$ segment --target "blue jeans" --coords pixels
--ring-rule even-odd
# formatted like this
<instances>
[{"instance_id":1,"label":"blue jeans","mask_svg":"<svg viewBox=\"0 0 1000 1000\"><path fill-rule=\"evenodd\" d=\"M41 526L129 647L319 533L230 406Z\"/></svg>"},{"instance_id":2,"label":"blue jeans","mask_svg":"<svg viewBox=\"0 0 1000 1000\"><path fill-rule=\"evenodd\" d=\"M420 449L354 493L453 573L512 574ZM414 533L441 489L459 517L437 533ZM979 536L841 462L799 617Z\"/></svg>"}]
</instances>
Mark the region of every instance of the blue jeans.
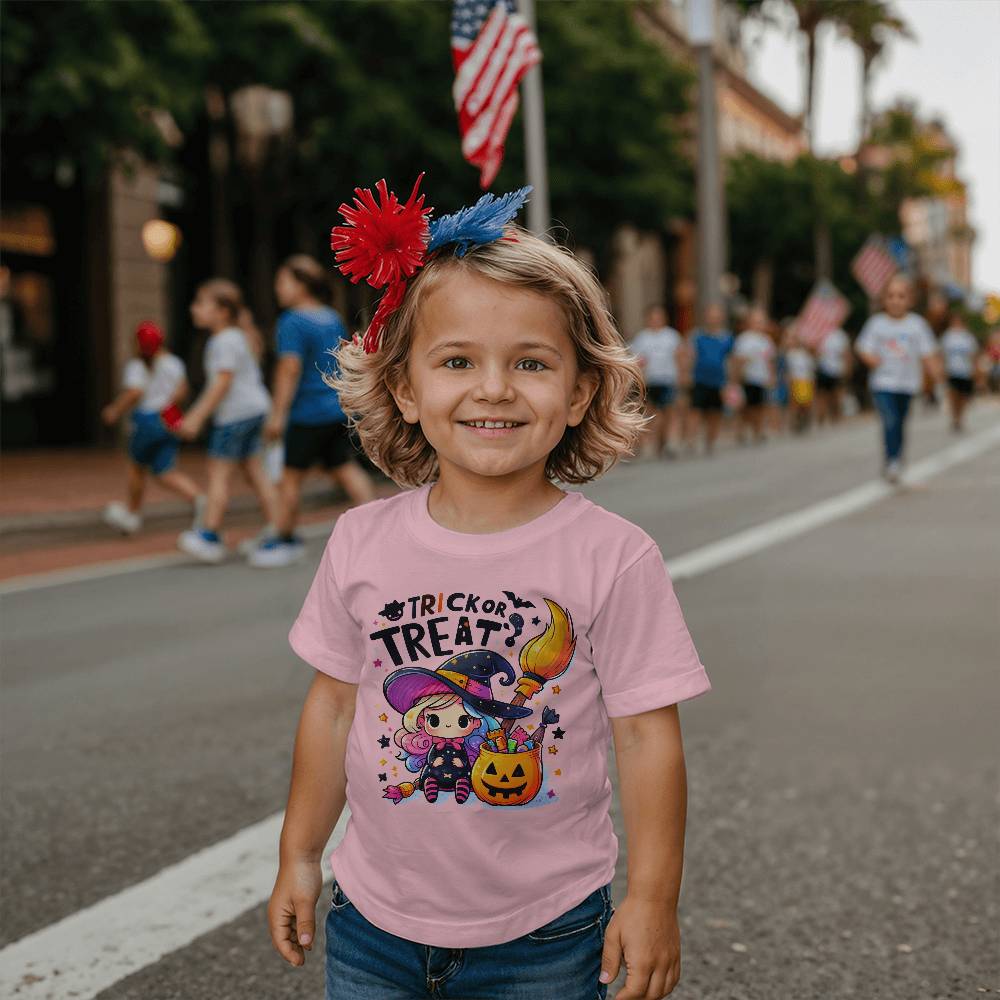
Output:
<instances>
[{"instance_id":1,"label":"blue jeans","mask_svg":"<svg viewBox=\"0 0 1000 1000\"><path fill-rule=\"evenodd\" d=\"M885 455L887 462L896 461L901 458L904 442L904 428L912 395L905 393L882 391L876 391L872 393L874 404L880 416L883 426Z\"/></svg>"},{"instance_id":2,"label":"blue jeans","mask_svg":"<svg viewBox=\"0 0 1000 1000\"><path fill-rule=\"evenodd\" d=\"M207 450L210 457L234 461L243 461L251 457L260 450L262 442L262 432L266 416L260 416L225 424L213 424L209 434Z\"/></svg>"},{"instance_id":3,"label":"blue jeans","mask_svg":"<svg viewBox=\"0 0 1000 1000\"><path fill-rule=\"evenodd\" d=\"M606 1000L607 987L599 981L605 931L613 913L609 885L596 890L580 904L541 927L517 939L495 946L461 949L432 947L412 942L379 929L365 919L334 880L330 908L326 921L326 1000L542 1000Z\"/></svg>"},{"instance_id":4,"label":"blue jeans","mask_svg":"<svg viewBox=\"0 0 1000 1000\"><path fill-rule=\"evenodd\" d=\"M180 446L179 439L170 432L163 423L159 412L135 411L132 417L132 428L127 448L128 454L132 461L138 465L149 468L155 475L161 475L175 466Z\"/></svg>"}]
</instances>

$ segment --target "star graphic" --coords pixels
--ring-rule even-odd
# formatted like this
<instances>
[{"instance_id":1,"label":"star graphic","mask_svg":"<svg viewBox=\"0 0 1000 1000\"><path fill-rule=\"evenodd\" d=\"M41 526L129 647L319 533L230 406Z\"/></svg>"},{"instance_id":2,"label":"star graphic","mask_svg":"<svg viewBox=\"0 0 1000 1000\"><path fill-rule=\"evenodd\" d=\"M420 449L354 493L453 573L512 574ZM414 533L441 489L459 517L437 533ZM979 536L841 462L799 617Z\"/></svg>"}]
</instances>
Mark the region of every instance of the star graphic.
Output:
<instances>
[{"instance_id":1,"label":"star graphic","mask_svg":"<svg viewBox=\"0 0 1000 1000\"><path fill-rule=\"evenodd\" d=\"M555 739L563 739L565 735L565 731L560 728L562 727L558 727L553 731L553 735Z\"/></svg>"},{"instance_id":2,"label":"star graphic","mask_svg":"<svg viewBox=\"0 0 1000 1000\"><path fill-rule=\"evenodd\" d=\"M561 691L561 687L558 685L554 685L551 690L554 695L558 695Z\"/></svg>"},{"instance_id":3,"label":"star graphic","mask_svg":"<svg viewBox=\"0 0 1000 1000\"><path fill-rule=\"evenodd\" d=\"M376 658L373 662L373 666L377 668L379 668L382 666L382 662L381 658Z\"/></svg>"},{"instance_id":4,"label":"star graphic","mask_svg":"<svg viewBox=\"0 0 1000 1000\"><path fill-rule=\"evenodd\" d=\"M550 745L547 749L550 755L554 755L558 754L558 748Z\"/></svg>"},{"instance_id":5,"label":"star graphic","mask_svg":"<svg viewBox=\"0 0 1000 1000\"><path fill-rule=\"evenodd\" d=\"M537 615L531 619L531 624L536 626L540 624L540 619Z\"/></svg>"},{"instance_id":6,"label":"star graphic","mask_svg":"<svg viewBox=\"0 0 1000 1000\"><path fill-rule=\"evenodd\" d=\"M381 713L378 717L380 721L385 722L387 722L388 718L387 714L383 713Z\"/></svg>"},{"instance_id":7,"label":"star graphic","mask_svg":"<svg viewBox=\"0 0 1000 1000\"><path fill-rule=\"evenodd\" d=\"M562 772L561 769L555 769L553 773L557 776L561 776Z\"/></svg>"},{"instance_id":8,"label":"star graphic","mask_svg":"<svg viewBox=\"0 0 1000 1000\"><path fill-rule=\"evenodd\" d=\"M379 782L387 782L388 778L386 773L379 773L378 778Z\"/></svg>"},{"instance_id":9,"label":"star graphic","mask_svg":"<svg viewBox=\"0 0 1000 1000\"><path fill-rule=\"evenodd\" d=\"M390 741L388 737L382 734L378 741L381 748L384 749L388 748Z\"/></svg>"},{"instance_id":10,"label":"star graphic","mask_svg":"<svg viewBox=\"0 0 1000 1000\"><path fill-rule=\"evenodd\" d=\"M556 793L553 789L549 789L547 793L547 794L550 799L555 797Z\"/></svg>"},{"instance_id":11,"label":"star graphic","mask_svg":"<svg viewBox=\"0 0 1000 1000\"><path fill-rule=\"evenodd\" d=\"M388 763L387 759L381 759L380 762L380 766L384 766Z\"/></svg>"}]
</instances>

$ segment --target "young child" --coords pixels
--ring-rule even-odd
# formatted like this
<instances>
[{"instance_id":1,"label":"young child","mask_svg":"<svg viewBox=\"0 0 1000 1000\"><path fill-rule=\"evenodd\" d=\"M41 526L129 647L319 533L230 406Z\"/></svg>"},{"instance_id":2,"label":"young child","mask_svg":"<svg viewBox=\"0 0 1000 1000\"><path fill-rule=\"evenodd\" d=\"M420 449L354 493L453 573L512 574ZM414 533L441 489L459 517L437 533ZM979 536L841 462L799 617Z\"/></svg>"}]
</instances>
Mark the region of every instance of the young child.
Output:
<instances>
[{"instance_id":1,"label":"young child","mask_svg":"<svg viewBox=\"0 0 1000 1000\"><path fill-rule=\"evenodd\" d=\"M650 430L655 442L655 454L659 457L675 457L670 445L674 406L677 399L682 339L677 330L668 325L666 309L661 305L653 305L646 312L646 327L636 335L631 344L632 351L642 367L645 384L647 412L652 419Z\"/></svg>"},{"instance_id":2,"label":"young child","mask_svg":"<svg viewBox=\"0 0 1000 1000\"><path fill-rule=\"evenodd\" d=\"M742 383L745 401L740 417L741 426L738 432L738 440L743 443L745 429L750 429L754 443L763 443L765 439L764 424L768 391L775 382L775 344L767 329L770 325L766 310L756 305L750 310L747 326L736 338L733 353L734 372L736 380Z\"/></svg>"},{"instance_id":3,"label":"young child","mask_svg":"<svg viewBox=\"0 0 1000 1000\"><path fill-rule=\"evenodd\" d=\"M341 339L349 336L339 314L329 306L330 286L328 275L317 260L302 254L290 257L279 267L275 280L275 295L283 310L277 325L277 363L274 376L273 406L264 427L264 439L274 442L284 441L284 466L279 487L279 518L274 536L249 553L248 562L259 569L287 566L303 558L306 549L296 534L304 479L312 466L322 463L334 483L342 487L353 503L364 503L377 495L371 478L356 459L346 419L335 392L323 382L333 363L332 353Z\"/></svg>"},{"instance_id":4,"label":"young child","mask_svg":"<svg viewBox=\"0 0 1000 1000\"><path fill-rule=\"evenodd\" d=\"M191 478L175 468L180 443L169 425L179 413L177 408L187 395L188 388L184 363L166 349L164 335L156 324L146 320L138 325L135 332L138 355L125 364L121 393L101 411L104 424L112 426L131 410L131 427L127 450L129 460L126 504L114 501L104 510L104 520L110 526L128 535L137 533L142 525L141 513L148 473L152 473L163 486L192 503L196 522L204 500L196 484Z\"/></svg>"},{"instance_id":5,"label":"young child","mask_svg":"<svg viewBox=\"0 0 1000 1000\"><path fill-rule=\"evenodd\" d=\"M898 275L889 281L883 294L884 311L869 317L855 344L856 353L869 370L869 387L883 426L884 452L883 474L890 483L896 484L900 479L905 443L905 424L913 396L921 392L926 374L936 383L940 378L937 348L931 329L922 317L910 311L913 290L908 278Z\"/></svg>"},{"instance_id":6,"label":"young child","mask_svg":"<svg viewBox=\"0 0 1000 1000\"><path fill-rule=\"evenodd\" d=\"M335 878L326 925L327 1000L426 996L593 999L628 965L624 997L663 997L678 981L680 948L676 906L681 881L686 792L677 703L710 689L655 541L638 526L555 484L590 482L635 447L642 425L642 373L615 328L598 281L572 254L510 224L528 189L429 223L421 195L401 204L381 181L378 203L368 189L340 210L351 224L334 229L333 246L347 275L387 288L363 341L342 344L335 386L370 458L407 491L354 508L339 517L290 638L294 650L316 670L300 721L276 884L267 910L273 945L291 965L301 965L313 946L323 850L347 799L351 820L330 860ZM609 813L608 740L614 734L622 809L628 836L629 892L612 917L610 890L618 848ZM431 750L437 789L408 787L421 753Z\"/></svg>"},{"instance_id":7,"label":"young child","mask_svg":"<svg viewBox=\"0 0 1000 1000\"><path fill-rule=\"evenodd\" d=\"M954 433L960 433L964 430L963 419L965 410L974 393L980 347L975 337L966 327L960 311L954 308L949 316L949 324L940 341L940 346L949 385L949 406L951 414L951 428Z\"/></svg>"},{"instance_id":8,"label":"young child","mask_svg":"<svg viewBox=\"0 0 1000 1000\"><path fill-rule=\"evenodd\" d=\"M191 440L197 437L210 416L214 418L208 441L208 494L201 528L186 531L178 538L178 548L207 563L220 563L227 552L219 533L228 502L232 472L239 466L255 490L268 523L274 524L276 509L275 491L260 458L262 428L271 401L263 383L259 366L243 331L235 325L243 306L242 294L234 284L224 279L214 279L201 284L190 309L195 326L210 331L203 358L208 385L184 418L178 430L181 436Z\"/></svg>"},{"instance_id":9,"label":"young child","mask_svg":"<svg viewBox=\"0 0 1000 1000\"><path fill-rule=\"evenodd\" d=\"M840 327L827 332L820 345L817 358L816 387L816 411L817 423L822 426L828 419L831 424L838 424L842 416L842 399L844 382L850 374L852 365L851 344L847 333Z\"/></svg>"},{"instance_id":10,"label":"young child","mask_svg":"<svg viewBox=\"0 0 1000 1000\"><path fill-rule=\"evenodd\" d=\"M734 336L725 326L727 314L720 303L711 303L705 307L703 327L693 332L690 337L692 359L693 381L688 419L690 423L686 436L689 448L693 448L695 439L700 429L704 426L705 454L711 456L720 430L723 412L723 394L728 382L728 360L734 346Z\"/></svg>"},{"instance_id":11,"label":"young child","mask_svg":"<svg viewBox=\"0 0 1000 1000\"><path fill-rule=\"evenodd\" d=\"M792 431L796 433L803 434L810 425L815 392L815 380L816 360L811 350L803 344L794 325L788 331L788 349L786 355L786 365L790 384L791 416Z\"/></svg>"}]
</instances>

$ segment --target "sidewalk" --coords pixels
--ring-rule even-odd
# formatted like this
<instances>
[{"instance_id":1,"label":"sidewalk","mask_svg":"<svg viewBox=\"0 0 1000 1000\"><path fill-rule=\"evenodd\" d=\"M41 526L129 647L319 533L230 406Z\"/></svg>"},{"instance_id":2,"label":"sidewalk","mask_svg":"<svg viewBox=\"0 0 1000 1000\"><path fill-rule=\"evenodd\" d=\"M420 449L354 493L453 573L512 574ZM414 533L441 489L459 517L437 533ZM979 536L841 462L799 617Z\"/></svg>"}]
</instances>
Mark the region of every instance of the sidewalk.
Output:
<instances>
[{"instance_id":1,"label":"sidewalk","mask_svg":"<svg viewBox=\"0 0 1000 1000\"><path fill-rule=\"evenodd\" d=\"M133 537L123 537L103 524L103 509L112 500L125 500L126 462L121 450L79 448L4 453L0 461L0 580L101 562L174 552L178 533L188 526L191 511L187 503L149 479L142 532ZM257 533L264 523L254 495L246 481L237 474L233 479L233 493L225 525L226 542L230 547ZM302 524L331 521L346 505L346 498L319 469L307 479L304 494ZM206 481L204 452L185 448L177 466L202 484ZM395 487L377 477L379 494L391 494Z\"/></svg>"}]
</instances>

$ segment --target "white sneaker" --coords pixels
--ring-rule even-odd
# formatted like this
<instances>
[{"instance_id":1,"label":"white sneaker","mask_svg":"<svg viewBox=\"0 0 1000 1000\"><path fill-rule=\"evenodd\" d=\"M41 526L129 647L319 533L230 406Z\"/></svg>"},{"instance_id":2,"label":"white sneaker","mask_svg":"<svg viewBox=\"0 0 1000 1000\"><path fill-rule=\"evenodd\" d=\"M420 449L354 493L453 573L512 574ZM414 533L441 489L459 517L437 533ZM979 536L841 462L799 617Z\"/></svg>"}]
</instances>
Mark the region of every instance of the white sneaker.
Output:
<instances>
[{"instance_id":1,"label":"white sneaker","mask_svg":"<svg viewBox=\"0 0 1000 1000\"><path fill-rule=\"evenodd\" d=\"M248 558L257 549L272 540L276 538L276 530L273 525L268 524L258 534L249 538L245 539L237 544L237 550L240 555Z\"/></svg>"},{"instance_id":2,"label":"white sneaker","mask_svg":"<svg viewBox=\"0 0 1000 1000\"><path fill-rule=\"evenodd\" d=\"M895 485L899 483L901 474L901 463L897 460L892 460L886 466L885 473L885 477L889 483Z\"/></svg>"},{"instance_id":3,"label":"white sneaker","mask_svg":"<svg viewBox=\"0 0 1000 1000\"><path fill-rule=\"evenodd\" d=\"M300 561L304 557L306 549L304 543L298 538L288 542L277 538L270 538L253 550L248 556L249 565L256 568L277 568L292 565Z\"/></svg>"},{"instance_id":4,"label":"white sneaker","mask_svg":"<svg viewBox=\"0 0 1000 1000\"><path fill-rule=\"evenodd\" d=\"M204 537L201 531L187 530L178 537L177 544L179 549L189 555L205 563L218 564L226 557L227 551L222 541L213 541Z\"/></svg>"},{"instance_id":5,"label":"white sneaker","mask_svg":"<svg viewBox=\"0 0 1000 1000\"><path fill-rule=\"evenodd\" d=\"M132 535L138 532L142 525L142 519L139 514L129 511L125 505L119 502L111 502L105 509L103 515L104 523L126 535Z\"/></svg>"}]
</instances>

